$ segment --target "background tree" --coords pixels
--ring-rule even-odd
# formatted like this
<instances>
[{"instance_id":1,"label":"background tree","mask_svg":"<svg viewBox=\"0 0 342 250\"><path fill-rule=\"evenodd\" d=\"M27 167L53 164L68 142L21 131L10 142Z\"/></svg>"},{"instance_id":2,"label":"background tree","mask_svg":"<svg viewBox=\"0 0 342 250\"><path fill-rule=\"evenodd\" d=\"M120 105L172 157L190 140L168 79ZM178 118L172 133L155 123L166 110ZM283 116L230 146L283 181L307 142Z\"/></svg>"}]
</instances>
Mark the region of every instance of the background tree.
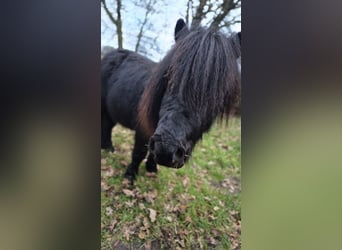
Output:
<instances>
[{"instance_id":1,"label":"background tree","mask_svg":"<svg viewBox=\"0 0 342 250\"><path fill-rule=\"evenodd\" d=\"M190 27L198 23L207 27L215 27L225 33L230 34L232 25L242 22L240 13L241 5L241 0L182 0L176 1L172 4L166 4L166 1L160 0L101 0L102 12L102 34L106 41L103 45L109 45L118 48L124 48L132 50L156 60L163 57L174 41L172 36L175 22L178 18L183 17ZM113 37L117 38L112 42Z\"/></svg>"},{"instance_id":2,"label":"background tree","mask_svg":"<svg viewBox=\"0 0 342 250\"><path fill-rule=\"evenodd\" d=\"M156 61L163 57L168 49L170 48L173 42L173 32L175 21L182 16L190 27L199 24L208 27L212 27L218 29L227 34L231 33L231 27L235 24L241 23L241 0L180 0L175 4L167 6L166 1L160 0L101 0L102 12L102 35L111 34L112 38L116 38L117 43L105 44L110 46L102 46L101 55L102 56L115 48L112 47L129 49L144 55ZM240 98L239 96L234 104L234 114L240 114ZM172 19L167 17L174 6L177 6ZM169 37L168 41L164 37Z\"/></svg>"},{"instance_id":3,"label":"background tree","mask_svg":"<svg viewBox=\"0 0 342 250\"><path fill-rule=\"evenodd\" d=\"M152 24L148 25L149 17L152 14L157 13L155 6L157 2L157 0L137 0L139 1L135 1L135 5L144 9L145 11L145 13L142 19L139 19L139 22L140 26L139 31L137 35L137 40L135 46L135 52L139 52L139 48L142 46L141 44L145 31L146 27L150 29L151 29Z\"/></svg>"},{"instance_id":4,"label":"background tree","mask_svg":"<svg viewBox=\"0 0 342 250\"><path fill-rule=\"evenodd\" d=\"M102 4L102 8L105 14L102 18L102 34L107 33L112 33L112 37L117 37L118 41L118 48L126 48L147 56L152 56L151 52L163 53L158 44L158 37L167 20L163 19L160 19L160 10L165 9L165 1L161 0L133 0L135 1L127 0L101 0ZM117 13L115 17L112 13ZM154 21L159 24L154 25Z\"/></svg>"},{"instance_id":5,"label":"background tree","mask_svg":"<svg viewBox=\"0 0 342 250\"><path fill-rule=\"evenodd\" d=\"M121 16L122 4L121 0L111 1L111 6L109 7L106 0L101 0L102 6L109 18L111 22L115 25L116 29L117 36L118 42L118 48L123 48L123 40L122 21ZM109 9L114 9L116 13L116 17L114 17L114 15L112 11ZM112 5L116 4L115 5L115 6Z\"/></svg>"},{"instance_id":6,"label":"background tree","mask_svg":"<svg viewBox=\"0 0 342 250\"><path fill-rule=\"evenodd\" d=\"M187 5L187 12L186 14L188 23L190 23L189 16L192 16L191 26L201 24L204 19L206 22L204 25L219 29L225 28L229 30L230 26L237 23L241 23L241 14L235 15L231 15L231 12L241 8L241 0L224 0L220 1L210 0L200 0L198 1L188 0Z\"/></svg>"}]
</instances>

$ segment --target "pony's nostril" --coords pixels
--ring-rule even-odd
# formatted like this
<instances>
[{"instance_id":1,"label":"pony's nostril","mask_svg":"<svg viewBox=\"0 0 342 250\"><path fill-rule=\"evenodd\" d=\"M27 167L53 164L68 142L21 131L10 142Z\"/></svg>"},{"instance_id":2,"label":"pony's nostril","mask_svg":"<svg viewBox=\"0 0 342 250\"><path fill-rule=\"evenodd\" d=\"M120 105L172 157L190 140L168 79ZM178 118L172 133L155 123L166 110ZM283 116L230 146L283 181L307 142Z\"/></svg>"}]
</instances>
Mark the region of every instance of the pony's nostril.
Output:
<instances>
[{"instance_id":1,"label":"pony's nostril","mask_svg":"<svg viewBox=\"0 0 342 250\"><path fill-rule=\"evenodd\" d=\"M178 148L174 154L172 161L174 165L174 163L178 163L183 162L185 153L183 149L182 148Z\"/></svg>"},{"instance_id":2,"label":"pony's nostril","mask_svg":"<svg viewBox=\"0 0 342 250\"><path fill-rule=\"evenodd\" d=\"M182 158L184 155L184 150L180 148L178 148L176 152L177 153L175 153L178 158Z\"/></svg>"}]
</instances>

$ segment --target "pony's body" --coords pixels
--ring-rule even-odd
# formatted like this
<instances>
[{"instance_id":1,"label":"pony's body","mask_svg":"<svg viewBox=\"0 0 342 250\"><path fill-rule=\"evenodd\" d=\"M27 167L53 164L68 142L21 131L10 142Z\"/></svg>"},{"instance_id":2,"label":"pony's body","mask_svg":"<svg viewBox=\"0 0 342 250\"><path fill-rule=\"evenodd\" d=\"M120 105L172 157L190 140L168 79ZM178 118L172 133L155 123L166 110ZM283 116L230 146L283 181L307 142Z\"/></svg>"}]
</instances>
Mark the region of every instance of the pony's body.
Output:
<instances>
[{"instance_id":1,"label":"pony's body","mask_svg":"<svg viewBox=\"0 0 342 250\"><path fill-rule=\"evenodd\" d=\"M237 37L229 39L219 32L200 28L188 31L183 20L178 20L175 30L175 45L160 63L156 63L131 51L123 50L116 50L107 54L102 60L101 125L101 148L114 150L111 140L111 131L115 124L119 123L128 128L135 130L135 143L132 155L132 161L126 172L125 177L133 181L138 171L138 167L147 154L149 144L150 153L146 163L147 171L157 172L156 164L177 168L182 167L189 158L193 148L203 133L207 132L216 118L225 114L229 114L231 106L239 89L239 72L236 63L236 59L240 54L240 44L236 43Z\"/></svg>"},{"instance_id":2,"label":"pony's body","mask_svg":"<svg viewBox=\"0 0 342 250\"><path fill-rule=\"evenodd\" d=\"M138 122L138 106L143 92L148 81L155 63L148 59L134 52L122 49L118 49L110 52L102 59L101 100L101 148L106 149L114 150L111 139L111 132L113 127L118 123L132 130L136 130L135 139L135 144L132 156L132 162L129 168L130 172L125 175L133 180L138 171L139 165L146 155L148 150L147 146L149 138L139 129ZM157 172L156 165L151 156L147 164L147 170L151 172Z\"/></svg>"},{"instance_id":3,"label":"pony's body","mask_svg":"<svg viewBox=\"0 0 342 250\"><path fill-rule=\"evenodd\" d=\"M119 123L128 128L135 130L137 126L137 108L144 89L151 74L152 68L155 64L154 62L134 52L122 49L118 49L108 53L102 61L102 87L101 100L102 114L108 117L103 117L114 123Z\"/></svg>"}]
</instances>

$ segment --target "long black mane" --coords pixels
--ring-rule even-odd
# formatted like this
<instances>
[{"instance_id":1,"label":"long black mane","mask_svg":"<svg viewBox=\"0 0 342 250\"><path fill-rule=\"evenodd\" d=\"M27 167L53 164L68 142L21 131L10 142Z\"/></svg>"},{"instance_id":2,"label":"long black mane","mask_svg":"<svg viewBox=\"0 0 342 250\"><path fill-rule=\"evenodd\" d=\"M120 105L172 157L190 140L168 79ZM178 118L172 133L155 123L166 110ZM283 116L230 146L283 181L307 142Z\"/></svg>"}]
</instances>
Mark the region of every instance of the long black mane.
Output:
<instances>
[{"instance_id":1,"label":"long black mane","mask_svg":"<svg viewBox=\"0 0 342 250\"><path fill-rule=\"evenodd\" d=\"M157 64L153 71L149 81L145 89L139 105L139 116L140 126L145 132L147 136L151 136L157 125L159 119L158 115L163 95L168 94L172 94L178 96L179 100L191 111L195 113L199 120L206 120L203 130L207 130L210 126L216 117L223 117L229 115L233 103L240 87L240 75L236 60L240 53L240 44L237 40L237 36L227 37L217 30L198 27L190 31L185 32L178 38L176 43L161 62Z\"/></svg>"}]
</instances>

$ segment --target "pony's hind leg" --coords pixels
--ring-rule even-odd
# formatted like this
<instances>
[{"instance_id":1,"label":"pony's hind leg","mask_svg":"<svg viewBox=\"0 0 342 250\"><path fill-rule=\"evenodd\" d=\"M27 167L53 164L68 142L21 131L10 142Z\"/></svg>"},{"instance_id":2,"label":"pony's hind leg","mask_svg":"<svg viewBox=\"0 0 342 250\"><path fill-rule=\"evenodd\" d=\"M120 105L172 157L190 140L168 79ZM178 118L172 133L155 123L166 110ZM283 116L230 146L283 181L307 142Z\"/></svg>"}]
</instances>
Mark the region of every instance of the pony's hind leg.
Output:
<instances>
[{"instance_id":1,"label":"pony's hind leg","mask_svg":"<svg viewBox=\"0 0 342 250\"><path fill-rule=\"evenodd\" d=\"M157 164L156 164L152 154L149 153L146 164L146 171L149 172L157 173Z\"/></svg>"},{"instance_id":2,"label":"pony's hind leg","mask_svg":"<svg viewBox=\"0 0 342 250\"><path fill-rule=\"evenodd\" d=\"M101 149L104 149L109 150L112 152L114 152L114 147L113 147L111 138L112 134L112 129L115 125L115 122L112 121L105 110L101 110Z\"/></svg>"},{"instance_id":3,"label":"pony's hind leg","mask_svg":"<svg viewBox=\"0 0 342 250\"><path fill-rule=\"evenodd\" d=\"M127 169L124 177L131 181L131 185L134 181L135 180L138 173L139 166L145 157L147 153L148 149L146 145L147 141L140 136L136 132L135 137L135 142L132 154L132 160Z\"/></svg>"}]
</instances>

